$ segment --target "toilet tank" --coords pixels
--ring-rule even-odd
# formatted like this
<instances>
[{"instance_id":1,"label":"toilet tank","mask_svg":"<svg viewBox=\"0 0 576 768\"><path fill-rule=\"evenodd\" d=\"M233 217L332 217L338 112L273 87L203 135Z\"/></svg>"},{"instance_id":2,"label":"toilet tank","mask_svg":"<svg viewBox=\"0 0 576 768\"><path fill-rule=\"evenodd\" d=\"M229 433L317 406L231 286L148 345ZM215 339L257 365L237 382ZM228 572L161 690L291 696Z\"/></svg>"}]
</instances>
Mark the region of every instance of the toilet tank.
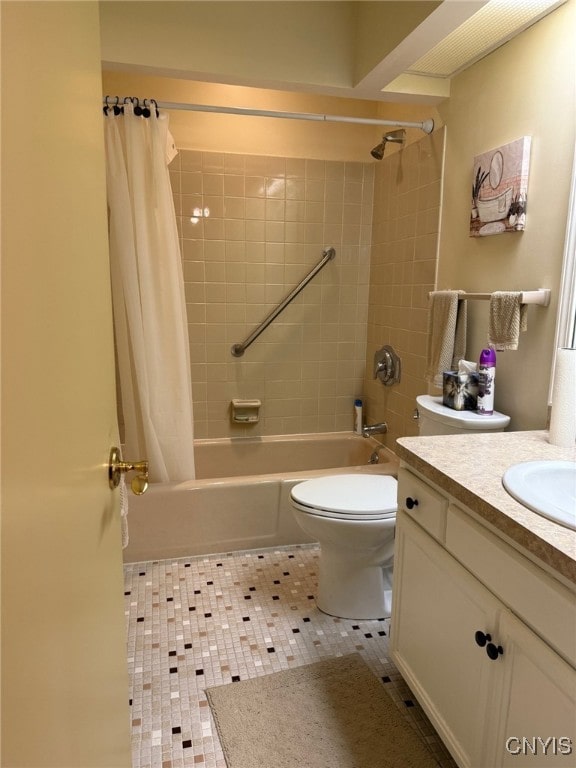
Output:
<instances>
[{"instance_id":1,"label":"toilet tank","mask_svg":"<svg viewBox=\"0 0 576 768\"><path fill-rule=\"evenodd\" d=\"M503 431L508 425L510 421L510 417L496 411L491 415L478 414L474 411L459 411L443 406L442 398L429 395L421 395L416 398L418 413L419 434L422 436L429 435L486 433Z\"/></svg>"}]
</instances>

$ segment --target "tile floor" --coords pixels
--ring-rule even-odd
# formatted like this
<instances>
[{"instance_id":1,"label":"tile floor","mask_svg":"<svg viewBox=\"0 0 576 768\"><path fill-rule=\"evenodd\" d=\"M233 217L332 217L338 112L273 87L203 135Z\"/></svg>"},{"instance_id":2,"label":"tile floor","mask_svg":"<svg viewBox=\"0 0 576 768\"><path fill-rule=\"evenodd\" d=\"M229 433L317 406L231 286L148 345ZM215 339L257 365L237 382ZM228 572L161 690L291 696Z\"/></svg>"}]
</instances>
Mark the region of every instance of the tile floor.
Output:
<instances>
[{"instance_id":1,"label":"tile floor","mask_svg":"<svg viewBox=\"0 0 576 768\"><path fill-rule=\"evenodd\" d=\"M226 768L205 694L205 688L269 673L352 652L360 653L406 716L430 746L442 768L454 768L454 764L415 699L388 658L389 620L359 621L334 618L317 610L314 599L319 551L315 544L129 564L125 566L125 591L131 700L133 768Z\"/></svg>"}]
</instances>

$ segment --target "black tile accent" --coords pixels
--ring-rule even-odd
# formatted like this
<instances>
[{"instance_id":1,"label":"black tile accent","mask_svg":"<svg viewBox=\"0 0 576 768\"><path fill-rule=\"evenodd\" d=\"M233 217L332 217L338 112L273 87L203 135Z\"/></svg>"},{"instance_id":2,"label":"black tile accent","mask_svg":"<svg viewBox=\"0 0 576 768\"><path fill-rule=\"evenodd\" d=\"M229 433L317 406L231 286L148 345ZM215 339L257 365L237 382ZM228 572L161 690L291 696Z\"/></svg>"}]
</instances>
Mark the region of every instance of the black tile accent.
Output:
<instances>
[{"instance_id":1,"label":"black tile accent","mask_svg":"<svg viewBox=\"0 0 576 768\"><path fill-rule=\"evenodd\" d=\"M167 602L170 602L174 600L174 598L172 597L168 597L166 598Z\"/></svg>"},{"instance_id":2,"label":"black tile accent","mask_svg":"<svg viewBox=\"0 0 576 768\"><path fill-rule=\"evenodd\" d=\"M177 654L177 653L174 649L173 651L169 651L168 655L170 656L170 657L178 655Z\"/></svg>"},{"instance_id":3,"label":"black tile accent","mask_svg":"<svg viewBox=\"0 0 576 768\"><path fill-rule=\"evenodd\" d=\"M415 705L413 701L411 700L405 700L404 703L406 707L414 707Z\"/></svg>"},{"instance_id":4,"label":"black tile accent","mask_svg":"<svg viewBox=\"0 0 576 768\"><path fill-rule=\"evenodd\" d=\"M365 633L364 637L365 636L367 638L371 638L373 637L372 633Z\"/></svg>"},{"instance_id":5,"label":"black tile accent","mask_svg":"<svg viewBox=\"0 0 576 768\"><path fill-rule=\"evenodd\" d=\"M244 598L246 600L251 600L251 595L245 595Z\"/></svg>"},{"instance_id":6,"label":"black tile accent","mask_svg":"<svg viewBox=\"0 0 576 768\"><path fill-rule=\"evenodd\" d=\"M389 683L391 682L391 678L388 676L384 676L383 675L382 680L385 683Z\"/></svg>"},{"instance_id":7,"label":"black tile accent","mask_svg":"<svg viewBox=\"0 0 576 768\"><path fill-rule=\"evenodd\" d=\"M179 726L174 726L176 727L172 727L172 733L175 734L180 734L181 732L181 727Z\"/></svg>"},{"instance_id":8,"label":"black tile accent","mask_svg":"<svg viewBox=\"0 0 576 768\"><path fill-rule=\"evenodd\" d=\"M256 591L256 587L253 586L249 588L249 591Z\"/></svg>"},{"instance_id":9,"label":"black tile accent","mask_svg":"<svg viewBox=\"0 0 576 768\"><path fill-rule=\"evenodd\" d=\"M191 566L191 564L189 563L187 563L183 566L186 568L192 567Z\"/></svg>"},{"instance_id":10,"label":"black tile accent","mask_svg":"<svg viewBox=\"0 0 576 768\"><path fill-rule=\"evenodd\" d=\"M241 679L239 675L233 675L232 678L232 682L237 682Z\"/></svg>"},{"instance_id":11,"label":"black tile accent","mask_svg":"<svg viewBox=\"0 0 576 768\"><path fill-rule=\"evenodd\" d=\"M146 574L146 572L139 572L139 576L145 576Z\"/></svg>"},{"instance_id":12,"label":"black tile accent","mask_svg":"<svg viewBox=\"0 0 576 768\"><path fill-rule=\"evenodd\" d=\"M205 614L204 612L204 617L207 618L208 618L212 617L212 613L210 612L206 612Z\"/></svg>"},{"instance_id":13,"label":"black tile accent","mask_svg":"<svg viewBox=\"0 0 576 768\"><path fill-rule=\"evenodd\" d=\"M383 630L381 631L379 631L378 634L380 636L386 636L386 632Z\"/></svg>"},{"instance_id":14,"label":"black tile accent","mask_svg":"<svg viewBox=\"0 0 576 768\"><path fill-rule=\"evenodd\" d=\"M206 584L208 585L212 585L215 583L212 581L207 581Z\"/></svg>"},{"instance_id":15,"label":"black tile accent","mask_svg":"<svg viewBox=\"0 0 576 768\"><path fill-rule=\"evenodd\" d=\"M280 580L274 580L273 583L277 585L281 583Z\"/></svg>"},{"instance_id":16,"label":"black tile accent","mask_svg":"<svg viewBox=\"0 0 576 768\"><path fill-rule=\"evenodd\" d=\"M273 598L272 599L276 601L280 599L280 597L276 595L275 595L271 597Z\"/></svg>"},{"instance_id":17,"label":"black tile accent","mask_svg":"<svg viewBox=\"0 0 576 768\"><path fill-rule=\"evenodd\" d=\"M144 622L145 618L143 617L138 617L137 620L137 622Z\"/></svg>"},{"instance_id":18,"label":"black tile accent","mask_svg":"<svg viewBox=\"0 0 576 768\"><path fill-rule=\"evenodd\" d=\"M194 594L201 594L201 590L197 589L195 589L194 592Z\"/></svg>"},{"instance_id":19,"label":"black tile accent","mask_svg":"<svg viewBox=\"0 0 576 768\"><path fill-rule=\"evenodd\" d=\"M352 625L352 629L354 630L358 630L360 629L359 625Z\"/></svg>"},{"instance_id":20,"label":"black tile accent","mask_svg":"<svg viewBox=\"0 0 576 768\"><path fill-rule=\"evenodd\" d=\"M243 622L249 622L251 620L250 617L244 616L246 617L242 617Z\"/></svg>"},{"instance_id":21,"label":"black tile accent","mask_svg":"<svg viewBox=\"0 0 576 768\"><path fill-rule=\"evenodd\" d=\"M258 555L258 559L264 559L264 555Z\"/></svg>"},{"instance_id":22,"label":"black tile accent","mask_svg":"<svg viewBox=\"0 0 576 768\"><path fill-rule=\"evenodd\" d=\"M178 671L178 667L171 667L169 670L169 671L171 674L179 672Z\"/></svg>"},{"instance_id":23,"label":"black tile accent","mask_svg":"<svg viewBox=\"0 0 576 768\"><path fill-rule=\"evenodd\" d=\"M186 643L184 646L185 649L191 649L192 647L192 643Z\"/></svg>"},{"instance_id":24,"label":"black tile accent","mask_svg":"<svg viewBox=\"0 0 576 768\"><path fill-rule=\"evenodd\" d=\"M307 598L309 600L314 600L314 595L308 595Z\"/></svg>"},{"instance_id":25,"label":"black tile accent","mask_svg":"<svg viewBox=\"0 0 576 768\"><path fill-rule=\"evenodd\" d=\"M195 672L196 676L199 676L204 675L204 671L201 667L200 669L196 669Z\"/></svg>"},{"instance_id":26,"label":"black tile accent","mask_svg":"<svg viewBox=\"0 0 576 768\"><path fill-rule=\"evenodd\" d=\"M275 648L273 647L269 647L266 649L268 653L273 653L275 652Z\"/></svg>"},{"instance_id":27,"label":"black tile accent","mask_svg":"<svg viewBox=\"0 0 576 768\"><path fill-rule=\"evenodd\" d=\"M191 611L196 611L196 606L189 606L188 610Z\"/></svg>"},{"instance_id":28,"label":"black tile accent","mask_svg":"<svg viewBox=\"0 0 576 768\"><path fill-rule=\"evenodd\" d=\"M217 562L216 567L223 567L223 564L222 563L218 563Z\"/></svg>"},{"instance_id":29,"label":"black tile accent","mask_svg":"<svg viewBox=\"0 0 576 768\"><path fill-rule=\"evenodd\" d=\"M128 591L124 592L124 595L127 596L131 595L131 591Z\"/></svg>"},{"instance_id":30,"label":"black tile accent","mask_svg":"<svg viewBox=\"0 0 576 768\"><path fill-rule=\"evenodd\" d=\"M292 629L292 632L296 634L296 633L300 633L300 629L296 628Z\"/></svg>"},{"instance_id":31,"label":"black tile accent","mask_svg":"<svg viewBox=\"0 0 576 768\"><path fill-rule=\"evenodd\" d=\"M284 577L285 576L289 576L290 574L290 572L283 572Z\"/></svg>"},{"instance_id":32,"label":"black tile accent","mask_svg":"<svg viewBox=\"0 0 576 768\"><path fill-rule=\"evenodd\" d=\"M306 622L307 623L311 621L311 619L307 617L305 618L303 618L303 622Z\"/></svg>"},{"instance_id":33,"label":"black tile accent","mask_svg":"<svg viewBox=\"0 0 576 768\"><path fill-rule=\"evenodd\" d=\"M190 740L186 740L182 742L182 747L185 748L190 748L192 745L192 741Z\"/></svg>"}]
</instances>

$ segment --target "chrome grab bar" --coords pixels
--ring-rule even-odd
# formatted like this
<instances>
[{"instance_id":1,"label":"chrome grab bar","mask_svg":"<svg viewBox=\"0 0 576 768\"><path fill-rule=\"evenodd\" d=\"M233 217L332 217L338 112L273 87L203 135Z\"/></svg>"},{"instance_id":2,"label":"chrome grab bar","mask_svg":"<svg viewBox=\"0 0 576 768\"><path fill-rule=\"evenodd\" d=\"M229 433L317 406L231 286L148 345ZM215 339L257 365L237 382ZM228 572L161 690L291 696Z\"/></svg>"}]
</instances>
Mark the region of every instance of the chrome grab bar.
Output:
<instances>
[{"instance_id":1,"label":"chrome grab bar","mask_svg":"<svg viewBox=\"0 0 576 768\"><path fill-rule=\"evenodd\" d=\"M335 248L331 247L324 250L322 259L298 285L282 301L261 323L243 342L234 344L231 349L232 355L236 357L242 356L246 350L256 339L290 303L310 281L329 261L336 256Z\"/></svg>"}]
</instances>

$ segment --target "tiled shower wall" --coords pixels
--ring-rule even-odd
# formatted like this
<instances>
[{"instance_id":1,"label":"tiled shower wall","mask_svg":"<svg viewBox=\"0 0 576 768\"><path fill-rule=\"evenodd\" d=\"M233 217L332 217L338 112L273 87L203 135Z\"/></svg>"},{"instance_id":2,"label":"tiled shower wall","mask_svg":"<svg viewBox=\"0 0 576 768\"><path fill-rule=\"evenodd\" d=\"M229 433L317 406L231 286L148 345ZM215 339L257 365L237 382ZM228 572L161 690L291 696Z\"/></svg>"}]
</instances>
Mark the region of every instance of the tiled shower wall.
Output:
<instances>
[{"instance_id":1,"label":"tiled shower wall","mask_svg":"<svg viewBox=\"0 0 576 768\"><path fill-rule=\"evenodd\" d=\"M436 279L444 142L445 131L442 129L386 157L376 168L372 238L366 376L364 387L364 397L368 419L371 423L386 420L389 427L388 434L378 438L393 450L396 438L417 433L417 422L413 419L416 396L428 392L428 384L425 379L428 314L428 293L435 289ZM373 354L384 345L391 345L401 357L401 384L388 387L373 378Z\"/></svg>"},{"instance_id":2,"label":"tiled shower wall","mask_svg":"<svg viewBox=\"0 0 576 768\"><path fill-rule=\"evenodd\" d=\"M354 398L362 395L365 366L375 163L335 162L182 150L169 168L180 230L188 319L196 438L351 430ZM337 254L240 358L232 357L230 346L243 340L322 258L323 248L333 246ZM232 398L261 399L261 422L250 427L231 423L230 404Z\"/></svg>"}]
</instances>

